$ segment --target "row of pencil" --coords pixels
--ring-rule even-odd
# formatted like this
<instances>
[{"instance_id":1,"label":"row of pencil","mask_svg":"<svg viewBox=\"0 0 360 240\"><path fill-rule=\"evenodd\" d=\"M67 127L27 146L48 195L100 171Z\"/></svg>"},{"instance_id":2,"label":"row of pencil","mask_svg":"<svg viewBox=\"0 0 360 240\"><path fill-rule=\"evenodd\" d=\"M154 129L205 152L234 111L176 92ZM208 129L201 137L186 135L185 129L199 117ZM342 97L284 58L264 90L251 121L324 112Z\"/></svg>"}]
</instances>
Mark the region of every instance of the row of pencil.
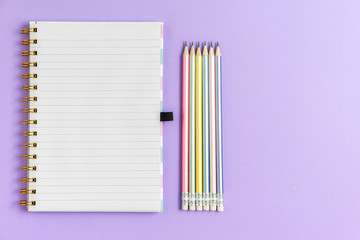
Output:
<instances>
[{"instance_id":1,"label":"row of pencil","mask_svg":"<svg viewBox=\"0 0 360 240\"><path fill-rule=\"evenodd\" d=\"M223 211L223 173L222 144L222 125L221 80L222 76L221 69L221 56L219 44L217 42L215 53L211 42L209 52L205 41L202 52L199 41L196 50L192 42L190 53L186 42L183 54L182 112L182 210L188 210Z\"/></svg>"}]
</instances>

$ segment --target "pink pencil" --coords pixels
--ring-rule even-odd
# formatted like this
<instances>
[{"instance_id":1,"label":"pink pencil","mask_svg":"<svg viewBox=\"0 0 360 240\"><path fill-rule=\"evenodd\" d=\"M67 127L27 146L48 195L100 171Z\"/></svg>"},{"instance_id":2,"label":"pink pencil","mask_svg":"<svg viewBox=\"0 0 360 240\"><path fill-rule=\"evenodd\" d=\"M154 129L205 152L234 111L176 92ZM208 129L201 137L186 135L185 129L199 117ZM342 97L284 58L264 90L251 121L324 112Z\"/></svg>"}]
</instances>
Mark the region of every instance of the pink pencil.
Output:
<instances>
[{"instance_id":1,"label":"pink pencil","mask_svg":"<svg viewBox=\"0 0 360 240\"><path fill-rule=\"evenodd\" d=\"M185 44L183 55L183 70L182 75L183 79L182 84L182 139L182 210L188 210L189 188L189 63L190 59L187 44L186 42Z\"/></svg>"},{"instance_id":2,"label":"pink pencil","mask_svg":"<svg viewBox=\"0 0 360 240\"><path fill-rule=\"evenodd\" d=\"M217 206L216 197L216 112L215 108L216 106L216 101L215 70L215 61L214 50L211 42L209 53L209 110L210 140L210 211L216 211L216 204Z\"/></svg>"}]
</instances>

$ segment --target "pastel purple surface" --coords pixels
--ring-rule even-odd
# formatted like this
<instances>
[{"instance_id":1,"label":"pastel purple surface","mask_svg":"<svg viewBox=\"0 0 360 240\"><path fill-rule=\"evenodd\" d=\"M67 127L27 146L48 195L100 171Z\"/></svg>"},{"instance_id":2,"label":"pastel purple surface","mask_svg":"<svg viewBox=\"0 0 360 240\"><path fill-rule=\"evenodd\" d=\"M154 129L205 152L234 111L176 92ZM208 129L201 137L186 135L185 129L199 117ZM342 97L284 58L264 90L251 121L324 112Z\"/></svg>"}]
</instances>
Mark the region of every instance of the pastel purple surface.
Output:
<instances>
[{"instance_id":1,"label":"pastel purple surface","mask_svg":"<svg viewBox=\"0 0 360 240\"><path fill-rule=\"evenodd\" d=\"M134 0L130 1L108 0L96 1L76 0L49 1L43 0L0 0L0 45L1 49L0 78L1 141L0 194L0 240L35 239L39 240L78 239L222 239L267 240L360 240L360 94L360 2L348 0L338 1L315 0L293 1L279 0L241 1L188 1ZM19 194L19 189L25 186L19 182L25 174L19 168L25 164L20 155L25 153L20 146L26 139L19 134L25 129L20 122L27 117L21 112L23 92L20 87L26 82L20 77L25 71L20 65L27 59L21 56L21 51L26 49L20 42L27 37L20 33L30 20L47 21L164 21L164 111L174 111L175 121L164 124L164 213L29 213L17 203L24 197ZM224 213L184 212L180 210L181 168L181 60L182 48L184 40L219 41L221 45L223 70L224 206Z\"/></svg>"}]
</instances>

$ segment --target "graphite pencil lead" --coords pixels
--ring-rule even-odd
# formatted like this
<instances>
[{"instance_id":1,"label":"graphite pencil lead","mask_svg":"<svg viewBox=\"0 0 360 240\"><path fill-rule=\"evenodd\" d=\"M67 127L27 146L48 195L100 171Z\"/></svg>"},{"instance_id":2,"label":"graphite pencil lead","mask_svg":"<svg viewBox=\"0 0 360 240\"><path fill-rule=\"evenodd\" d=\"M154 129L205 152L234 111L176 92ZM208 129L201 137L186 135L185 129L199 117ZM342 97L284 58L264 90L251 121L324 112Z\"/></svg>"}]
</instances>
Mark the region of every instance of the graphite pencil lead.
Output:
<instances>
[{"instance_id":1,"label":"graphite pencil lead","mask_svg":"<svg viewBox=\"0 0 360 240\"><path fill-rule=\"evenodd\" d=\"M219 48L219 43L217 43L217 46L215 50L215 55L217 56L221 56L220 47Z\"/></svg>"},{"instance_id":2,"label":"graphite pencil lead","mask_svg":"<svg viewBox=\"0 0 360 240\"><path fill-rule=\"evenodd\" d=\"M212 41L211 43L211 47L213 47Z\"/></svg>"},{"instance_id":3,"label":"graphite pencil lead","mask_svg":"<svg viewBox=\"0 0 360 240\"><path fill-rule=\"evenodd\" d=\"M205 55L208 55L208 51L207 48L206 43L205 41L203 48L203 53L201 54Z\"/></svg>"},{"instance_id":4,"label":"graphite pencil lead","mask_svg":"<svg viewBox=\"0 0 360 240\"><path fill-rule=\"evenodd\" d=\"M190 49L190 55L195 55L194 45L192 45Z\"/></svg>"},{"instance_id":5,"label":"graphite pencil lead","mask_svg":"<svg viewBox=\"0 0 360 240\"><path fill-rule=\"evenodd\" d=\"M187 42L185 42L185 44L183 54L184 56L188 56L189 54L188 45L187 47Z\"/></svg>"},{"instance_id":6,"label":"graphite pencil lead","mask_svg":"<svg viewBox=\"0 0 360 240\"><path fill-rule=\"evenodd\" d=\"M192 43L192 47L194 45L193 41Z\"/></svg>"}]
</instances>

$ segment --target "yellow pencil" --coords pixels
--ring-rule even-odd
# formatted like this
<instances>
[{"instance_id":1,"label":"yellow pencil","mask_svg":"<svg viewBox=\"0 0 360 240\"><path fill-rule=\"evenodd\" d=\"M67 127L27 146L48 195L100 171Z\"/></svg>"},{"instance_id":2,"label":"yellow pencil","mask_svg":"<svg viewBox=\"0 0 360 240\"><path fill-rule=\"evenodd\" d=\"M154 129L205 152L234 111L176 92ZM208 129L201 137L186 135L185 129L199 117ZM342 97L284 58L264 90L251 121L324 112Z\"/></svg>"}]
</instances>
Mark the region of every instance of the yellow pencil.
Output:
<instances>
[{"instance_id":1,"label":"yellow pencil","mask_svg":"<svg viewBox=\"0 0 360 240\"><path fill-rule=\"evenodd\" d=\"M196 172L195 176L196 182L196 210L202 211L202 197L203 193L202 178L202 163L203 157L202 150L202 134L203 136L202 127L202 121L203 123L202 114L202 101L203 95L202 97L203 92L202 79L202 56L199 41L198 43L195 60L195 84L196 82L195 91L196 89L195 96L195 105L196 103L195 111L196 109L195 118L195 150L196 154L195 161L195 168Z\"/></svg>"}]
</instances>

